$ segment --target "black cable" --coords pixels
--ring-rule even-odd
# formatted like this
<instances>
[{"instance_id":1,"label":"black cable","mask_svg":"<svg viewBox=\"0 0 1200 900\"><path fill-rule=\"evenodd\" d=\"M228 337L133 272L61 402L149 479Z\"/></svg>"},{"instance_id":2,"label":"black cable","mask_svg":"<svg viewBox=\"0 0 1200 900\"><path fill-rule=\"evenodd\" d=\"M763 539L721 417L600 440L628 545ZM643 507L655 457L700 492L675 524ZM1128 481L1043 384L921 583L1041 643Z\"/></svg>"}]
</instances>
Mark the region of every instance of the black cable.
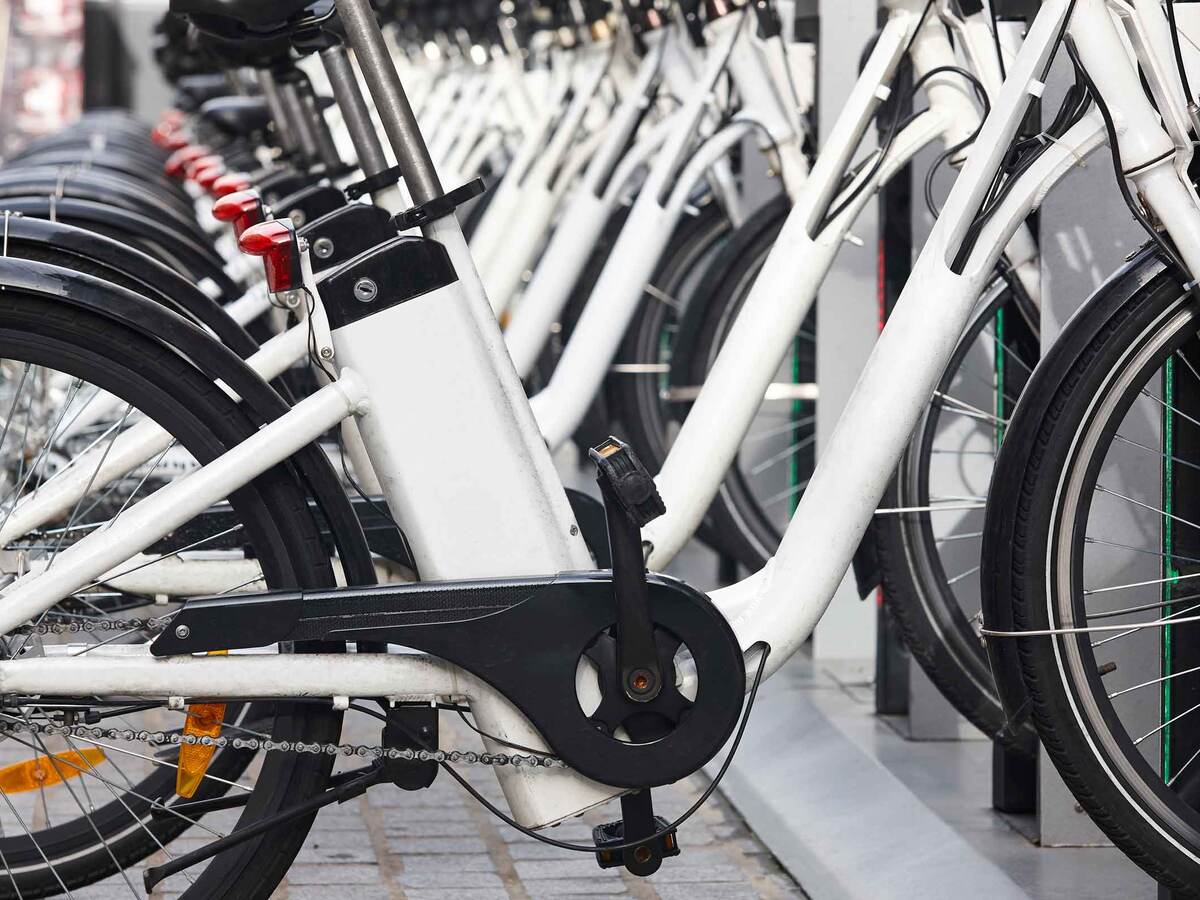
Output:
<instances>
[{"instance_id":1,"label":"black cable","mask_svg":"<svg viewBox=\"0 0 1200 900\"><path fill-rule=\"evenodd\" d=\"M1017 152L1009 154L1012 160L1001 171L1008 177L997 191L989 193L989 198L967 232L965 243L973 242L978 234L1002 204L1020 178L1051 145L1042 138L1043 134L1058 139L1082 119L1091 103L1091 96L1086 86L1080 79L1077 70L1075 83L1068 90L1051 126L1036 136L1018 141L1013 145ZM1032 147L1031 152L1023 152L1026 147Z\"/></svg>"},{"instance_id":2,"label":"black cable","mask_svg":"<svg viewBox=\"0 0 1200 900\"><path fill-rule=\"evenodd\" d=\"M835 213L830 213L830 207L838 195L834 195L816 219L818 224L814 230L814 237L824 230L833 218L855 200L870 182L870 177L866 177L853 195L840 205ZM889 124L886 136L876 155L872 164L871 177L878 169L899 132L899 113L897 113ZM908 40L900 57L902 59L907 56L933 5L933 0L928 0L916 25ZM916 84L909 89L910 96L915 96ZM880 111L885 107L881 104Z\"/></svg>"},{"instance_id":3,"label":"black cable","mask_svg":"<svg viewBox=\"0 0 1200 900\"><path fill-rule=\"evenodd\" d=\"M554 754L532 748L505 740L481 730L466 717L465 710L456 706L455 710L466 726L479 735L499 745L547 759L559 759Z\"/></svg>"},{"instance_id":4,"label":"black cable","mask_svg":"<svg viewBox=\"0 0 1200 900\"><path fill-rule=\"evenodd\" d=\"M1007 195L1016 179L1003 180L1003 176L1010 165L1016 141L1007 151L1005 163L996 171L993 181L976 217L963 240L950 268L955 272L960 272L973 248L986 220L984 216L986 211L993 211L999 206L999 198ZM1052 52L1048 55L1037 80L1045 84L1059 47L1066 37L1068 28L1078 0L1071 0L1064 15Z\"/></svg>"},{"instance_id":5,"label":"black cable","mask_svg":"<svg viewBox=\"0 0 1200 900\"><path fill-rule=\"evenodd\" d=\"M734 736L729 753L713 780L697 801L676 820L665 828L639 840L604 847L605 851L617 852L637 847L658 839L676 829L690 818L709 798L723 779L737 751L743 736L765 668L769 647L762 645L762 653L739 726ZM442 767L476 800L486 809L502 821L523 834L540 842L563 849L577 852L594 853L599 849L595 846L574 844L549 838L519 824L484 797L447 763L441 763Z\"/></svg>"},{"instance_id":6,"label":"black cable","mask_svg":"<svg viewBox=\"0 0 1200 900\"><path fill-rule=\"evenodd\" d=\"M930 70L913 83L909 91L912 96L930 79L936 76L949 73L960 75L970 81L983 107L983 112L979 124L973 133L964 140L946 150L934 163L935 167L943 161L971 144L976 139L991 111L991 105L981 81L972 73L958 66L941 66ZM884 141L877 153L868 174L860 180L858 187L840 204L826 215L817 229L818 233L854 203L869 186L874 176L882 166L888 153L900 130L900 119L898 115L893 118Z\"/></svg>"},{"instance_id":7,"label":"black cable","mask_svg":"<svg viewBox=\"0 0 1200 900\"><path fill-rule=\"evenodd\" d=\"M1120 155L1117 131L1110 112L1091 78L1086 71L1079 57L1073 41L1068 37L1065 42L1068 54L1091 93L1104 122L1108 136L1118 189L1131 213L1167 258L1170 263L1177 267L1182 277L1192 279L1189 270L1167 238L1160 234L1137 204L1129 189ZM1200 289L1195 280L1191 280L1189 290L1193 297L1200 298Z\"/></svg>"},{"instance_id":8,"label":"black cable","mask_svg":"<svg viewBox=\"0 0 1200 900\"><path fill-rule=\"evenodd\" d=\"M987 0L987 5L990 17L992 36L1000 72L1001 82L1007 79L1006 68L999 35L997 14L995 10L996 0Z\"/></svg>"},{"instance_id":9,"label":"black cable","mask_svg":"<svg viewBox=\"0 0 1200 900\"><path fill-rule=\"evenodd\" d=\"M1191 90L1183 58L1179 36L1179 31L1174 10L1175 0L1166 0L1166 12L1169 23L1175 57L1182 85L1188 104L1192 104L1195 100Z\"/></svg>"}]
</instances>

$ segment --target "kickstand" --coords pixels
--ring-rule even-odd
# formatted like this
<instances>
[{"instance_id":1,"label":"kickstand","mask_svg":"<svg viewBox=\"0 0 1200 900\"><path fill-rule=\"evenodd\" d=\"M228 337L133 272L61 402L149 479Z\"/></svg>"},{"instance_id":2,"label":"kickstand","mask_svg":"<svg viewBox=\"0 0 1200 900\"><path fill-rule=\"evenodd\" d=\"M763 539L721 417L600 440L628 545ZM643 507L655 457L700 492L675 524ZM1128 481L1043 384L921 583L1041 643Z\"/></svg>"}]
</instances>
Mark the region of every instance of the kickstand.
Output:
<instances>
[{"instance_id":1,"label":"kickstand","mask_svg":"<svg viewBox=\"0 0 1200 900\"><path fill-rule=\"evenodd\" d=\"M357 797L374 785L389 781L385 767L379 762L344 775L348 779L339 785L296 805L237 830L190 853L172 859L160 866L149 868L144 872L144 884L148 893L158 884L170 876L209 859L230 848L236 846L270 830L315 812L324 807L336 803L342 803Z\"/></svg>"}]
</instances>

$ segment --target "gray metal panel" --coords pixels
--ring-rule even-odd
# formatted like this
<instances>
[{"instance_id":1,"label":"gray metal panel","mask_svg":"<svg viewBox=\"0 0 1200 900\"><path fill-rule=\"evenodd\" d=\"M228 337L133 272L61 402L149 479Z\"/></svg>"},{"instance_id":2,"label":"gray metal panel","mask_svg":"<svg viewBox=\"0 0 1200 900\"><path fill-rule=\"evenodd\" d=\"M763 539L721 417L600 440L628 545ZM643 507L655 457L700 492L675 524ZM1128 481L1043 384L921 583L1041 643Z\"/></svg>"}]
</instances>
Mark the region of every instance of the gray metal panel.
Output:
<instances>
[{"instance_id":1,"label":"gray metal panel","mask_svg":"<svg viewBox=\"0 0 1200 900\"><path fill-rule=\"evenodd\" d=\"M814 900L841 898L943 898L986 897L990 900L1027 897L1015 883L833 723L812 700L811 662L797 658L784 667L762 690L741 749L723 783L724 792L761 839Z\"/></svg>"}]
</instances>

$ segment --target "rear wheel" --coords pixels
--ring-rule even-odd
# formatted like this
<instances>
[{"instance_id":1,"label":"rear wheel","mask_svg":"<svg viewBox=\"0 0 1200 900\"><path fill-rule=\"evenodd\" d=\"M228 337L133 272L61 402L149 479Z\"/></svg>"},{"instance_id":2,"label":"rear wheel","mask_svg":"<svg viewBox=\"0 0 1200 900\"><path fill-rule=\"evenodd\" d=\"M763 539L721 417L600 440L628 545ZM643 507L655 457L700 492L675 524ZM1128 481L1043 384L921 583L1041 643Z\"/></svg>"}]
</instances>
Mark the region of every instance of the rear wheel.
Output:
<instances>
[{"instance_id":1,"label":"rear wheel","mask_svg":"<svg viewBox=\"0 0 1200 900\"><path fill-rule=\"evenodd\" d=\"M1029 756L1036 751L1036 736L1028 722L1020 726L1010 723L999 697L979 633L981 625L980 574L984 515L995 458L1004 440L1007 422L1040 355L1036 332L1037 310L1024 307L1000 281L984 296L909 444L874 522L886 610L896 622L914 659L957 710L986 734Z\"/></svg>"},{"instance_id":2,"label":"rear wheel","mask_svg":"<svg viewBox=\"0 0 1200 900\"><path fill-rule=\"evenodd\" d=\"M218 455L253 433L254 426L237 404L172 351L111 322L53 302L7 292L0 313L0 464L3 523L16 522L14 509L69 466L96 473L116 441L145 417L170 434L169 444L145 463L102 486L93 478L88 494L33 530L10 528L0 552L0 565L9 575L46 568L75 541L125 514L179 474ZM163 704L99 698L56 698L49 686L36 696L7 700L0 715L13 731L0 745L0 897L28 898L63 893L130 868L154 854L173 855L172 841L191 827L211 838L303 799L324 786L332 758L271 753L257 760L250 750L218 749L194 796L199 800L233 793L249 797L245 806L211 821L176 811L176 757L131 738L89 740L86 736L36 733L30 727L59 721L68 706L74 719L130 732L182 729L186 715ZM306 498L285 466L275 468L235 494L217 532L205 532L203 516L183 528L198 526L178 548L152 547L143 558L60 601L41 621L42 626L69 626L67 634L21 631L4 637L4 657L17 667L23 658L101 651L109 644L144 644L153 637L149 630L119 624L134 618L167 618L182 596L170 593L169 565L203 567L220 592L333 585L332 573ZM169 884L193 898L267 898L285 874L310 825L302 822L236 848ZM284 740L326 743L338 738L341 717L316 705L285 703L227 704L221 726L226 737L249 733ZM134 873L125 873L125 890L140 897ZM107 416L92 415L100 404L110 405Z\"/></svg>"},{"instance_id":3,"label":"rear wheel","mask_svg":"<svg viewBox=\"0 0 1200 900\"><path fill-rule=\"evenodd\" d=\"M773 553L815 464L815 313L809 313L745 437L737 459L725 477L707 514L703 535L709 543L750 570L760 568ZM760 209L729 237L706 270L678 325L678 334L665 334L657 340L660 370L643 376L632 386L652 459L661 465L718 355L791 208L781 196ZM652 335L640 339L647 348L653 343Z\"/></svg>"}]
</instances>

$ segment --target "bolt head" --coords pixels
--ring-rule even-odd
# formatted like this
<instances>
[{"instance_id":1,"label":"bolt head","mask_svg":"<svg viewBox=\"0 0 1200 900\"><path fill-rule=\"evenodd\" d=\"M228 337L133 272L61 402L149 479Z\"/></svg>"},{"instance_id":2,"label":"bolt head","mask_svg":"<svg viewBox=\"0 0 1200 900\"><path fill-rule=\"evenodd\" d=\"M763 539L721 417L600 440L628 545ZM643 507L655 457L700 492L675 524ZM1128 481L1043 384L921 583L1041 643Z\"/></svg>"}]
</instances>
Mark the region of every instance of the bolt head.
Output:
<instances>
[{"instance_id":1,"label":"bolt head","mask_svg":"<svg viewBox=\"0 0 1200 900\"><path fill-rule=\"evenodd\" d=\"M182 624L175 628L174 632L176 637L181 640L186 639L190 636L190 627L186 625Z\"/></svg>"},{"instance_id":2,"label":"bolt head","mask_svg":"<svg viewBox=\"0 0 1200 900\"><path fill-rule=\"evenodd\" d=\"M334 350L330 347L323 347L320 351L320 358L327 360L332 359L334 355Z\"/></svg>"},{"instance_id":3,"label":"bolt head","mask_svg":"<svg viewBox=\"0 0 1200 900\"><path fill-rule=\"evenodd\" d=\"M639 669L629 674L627 682L629 690L636 694L641 695L647 694L654 690L656 684L656 680L652 672L645 669Z\"/></svg>"},{"instance_id":4,"label":"bolt head","mask_svg":"<svg viewBox=\"0 0 1200 900\"><path fill-rule=\"evenodd\" d=\"M312 249L315 256L320 259L327 259L333 255L334 249L334 243L327 237L320 237L313 242Z\"/></svg>"}]
</instances>

